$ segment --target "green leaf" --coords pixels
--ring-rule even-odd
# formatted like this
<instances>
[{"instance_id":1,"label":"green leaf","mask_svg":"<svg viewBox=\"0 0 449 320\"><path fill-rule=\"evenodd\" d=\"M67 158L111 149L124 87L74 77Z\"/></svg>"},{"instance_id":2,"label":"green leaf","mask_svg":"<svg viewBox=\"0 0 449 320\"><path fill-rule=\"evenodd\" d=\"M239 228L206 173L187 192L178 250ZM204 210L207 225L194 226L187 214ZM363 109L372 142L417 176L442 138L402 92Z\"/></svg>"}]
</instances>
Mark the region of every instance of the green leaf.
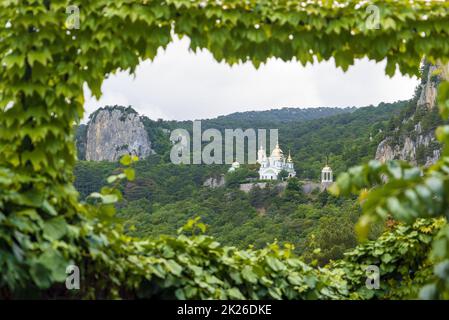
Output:
<instances>
[{"instance_id":1,"label":"green leaf","mask_svg":"<svg viewBox=\"0 0 449 320\"><path fill-rule=\"evenodd\" d=\"M135 177L135 173L134 169L130 168L126 168L125 170L124 168L124 172L126 176L126 178L130 181L134 181Z\"/></svg>"},{"instance_id":2,"label":"green leaf","mask_svg":"<svg viewBox=\"0 0 449 320\"><path fill-rule=\"evenodd\" d=\"M58 213L57 212L53 206L46 200L44 200L42 204L43 209L49 214L53 216L57 216Z\"/></svg>"},{"instance_id":3,"label":"green leaf","mask_svg":"<svg viewBox=\"0 0 449 320\"><path fill-rule=\"evenodd\" d=\"M106 195L102 195L101 197L103 205L104 204L112 204L117 202L118 200L118 196L114 194L110 194Z\"/></svg>"},{"instance_id":4,"label":"green leaf","mask_svg":"<svg viewBox=\"0 0 449 320\"><path fill-rule=\"evenodd\" d=\"M231 288L226 291L230 299L234 299L241 300L246 298L242 295L242 294L239 289L235 288Z\"/></svg>"},{"instance_id":5,"label":"green leaf","mask_svg":"<svg viewBox=\"0 0 449 320\"><path fill-rule=\"evenodd\" d=\"M45 221L43 231L44 231L44 235L47 239L52 240L57 240L61 238L66 234L67 230L67 223L63 217L57 217L52 219Z\"/></svg>"},{"instance_id":6,"label":"green leaf","mask_svg":"<svg viewBox=\"0 0 449 320\"><path fill-rule=\"evenodd\" d=\"M438 88L438 103L441 115L444 119L445 119L449 118L449 81L441 82Z\"/></svg>"},{"instance_id":7,"label":"green leaf","mask_svg":"<svg viewBox=\"0 0 449 320\"><path fill-rule=\"evenodd\" d=\"M286 268L284 264L276 258L275 258L268 256L265 259L267 263L270 267L272 269L277 272L278 271L286 270L284 269Z\"/></svg>"},{"instance_id":8,"label":"green leaf","mask_svg":"<svg viewBox=\"0 0 449 320\"><path fill-rule=\"evenodd\" d=\"M107 179L107 182L110 184L114 182L118 179L118 176L116 175L111 175L113 176L109 176Z\"/></svg>"},{"instance_id":9,"label":"green leaf","mask_svg":"<svg viewBox=\"0 0 449 320\"><path fill-rule=\"evenodd\" d=\"M180 276L182 272L183 269L176 261L172 260L166 260L165 263L169 272L177 276Z\"/></svg>"},{"instance_id":10,"label":"green leaf","mask_svg":"<svg viewBox=\"0 0 449 320\"><path fill-rule=\"evenodd\" d=\"M253 272L251 267L249 266L244 266L243 270L242 271L242 277L251 283L257 283L258 279L255 273Z\"/></svg>"},{"instance_id":11,"label":"green leaf","mask_svg":"<svg viewBox=\"0 0 449 320\"><path fill-rule=\"evenodd\" d=\"M127 154L125 155L120 159L120 163L125 166L129 166L131 164L132 160L131 156Z\"/></svg>"},{"instance_id":12,"label":"green leaf","mask_svg":"<svg viewBox=\"0 0 449 320\"><path fill-rule=\"evenodd\" d=\"M27 56L29 64L32 66L33 66L36 61L40 63L45 66L49 62L52 60L50 51L46 48L41 51L30 51Z\"/></svg>"}]
</instances>

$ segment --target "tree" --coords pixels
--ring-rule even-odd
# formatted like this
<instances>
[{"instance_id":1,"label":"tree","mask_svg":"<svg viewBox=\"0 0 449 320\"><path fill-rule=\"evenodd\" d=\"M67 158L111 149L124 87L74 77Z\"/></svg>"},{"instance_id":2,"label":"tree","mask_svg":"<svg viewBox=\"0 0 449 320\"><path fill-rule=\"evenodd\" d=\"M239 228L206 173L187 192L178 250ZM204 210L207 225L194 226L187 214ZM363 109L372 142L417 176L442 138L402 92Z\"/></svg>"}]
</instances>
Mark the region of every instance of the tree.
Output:
<instances>
[{"instance_id":1,"label":"tree","mask_svg":"<svg viewBox=\"0 0 449 320\"><path fill-rule=\"evenodd\" d=\"M289 173L285 170L284 169L280 171L277 177L279 180L283 180L289 177Z\"/></svg>"},{"instance_id":2,"label":"tree","mask_svg":"<svg viewBox=\"0 0 449 320\"><path fill-rule=\"evenodd\" d=\"M342 258L345 251L356 246L357 242L357 237L354 230L354 226L359 216L356 208L351 208L345 207L344 209L340 209L331 215L326 215L320 218L317 228L312 233L308 235L307 240L306 250L303 256L305 260L311 262L315 259L320 266L324 266L332 260L337 260Z\"/></svg>"},{"instance_id":3,"label":"tree","mask_svg":"<svg viewBox=\"0 0 449 320\"><path fill-rule=\"evenodd\" d=\"M287 179L287 184L286 189L284 193L284 197L285 201L291 202L294 203L302 203L306 202L306 198L302 188L302 186L298 178L294 177Z\"/></svg>"}]
</instances>

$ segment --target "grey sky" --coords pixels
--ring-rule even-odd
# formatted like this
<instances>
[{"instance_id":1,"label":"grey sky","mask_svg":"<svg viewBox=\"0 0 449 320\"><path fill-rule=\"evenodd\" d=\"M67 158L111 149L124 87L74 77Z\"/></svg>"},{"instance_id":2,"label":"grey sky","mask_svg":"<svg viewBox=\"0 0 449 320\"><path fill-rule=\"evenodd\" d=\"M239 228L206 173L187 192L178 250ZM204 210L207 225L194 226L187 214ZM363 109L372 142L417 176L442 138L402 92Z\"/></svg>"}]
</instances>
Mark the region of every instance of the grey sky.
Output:
<instances>
[{"instance_id":1,"label":"grey sky","mask_svg":"<svg viewBox=\"0 0 449 320\"><path fill-rule=\"evenodd\" d=\"M403 77L398 74L391 79L384 75L384 63L377 64L366 60L360 60L345 73L335 67L333 61L303 67L297 62L285 62L273 59L257 70L249 63L231 67L223 63L217 63L209 52L203 51L196 54L188 51L188 38L171 43L165 52L161 50L153 62L147 61L141 63L137 69L135 78L126 73L118 73L105 81L102 88L103 95L99 102L90 97L86 99L86 116L99 107L106 105L132 105L140 114L144 114L153 119L159 118L180 120L208 118L239 111L258 110L287 107L337 107L375 105L381 102L390 102L411 98L418 82L416 78Z\"/></svg>"}]
</instances>

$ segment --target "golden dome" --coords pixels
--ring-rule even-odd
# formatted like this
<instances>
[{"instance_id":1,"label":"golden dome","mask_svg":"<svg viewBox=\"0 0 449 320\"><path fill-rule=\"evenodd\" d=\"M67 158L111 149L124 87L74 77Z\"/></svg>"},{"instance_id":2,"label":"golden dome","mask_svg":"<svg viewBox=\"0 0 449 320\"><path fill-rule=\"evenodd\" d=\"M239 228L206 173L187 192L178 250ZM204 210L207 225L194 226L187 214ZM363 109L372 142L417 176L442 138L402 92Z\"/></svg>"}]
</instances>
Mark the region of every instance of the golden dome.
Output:
<instances>
[{"instance_id":1,"label":"golden dome","mask_svg":"<svg viewBox=\"0 0 449 320\"><path fill-rule=\"evenodd\" d=\"M280 148L278 143L277 143L275 148L274 148L272 152L271 157L275 158L279 158L279 159L283 157L283 152Z\"/></svg>"},{"instance_id":2,"label":"golden dome","mask_svg":"<svg viewBox=\"0 0 449 320\"><path fill-rule=\"evenodd\" d=\"M292 159L291 154L289 149L289 153L287 161L288 162L290 163L293 162Z\"/></svg>"}]
</instances>

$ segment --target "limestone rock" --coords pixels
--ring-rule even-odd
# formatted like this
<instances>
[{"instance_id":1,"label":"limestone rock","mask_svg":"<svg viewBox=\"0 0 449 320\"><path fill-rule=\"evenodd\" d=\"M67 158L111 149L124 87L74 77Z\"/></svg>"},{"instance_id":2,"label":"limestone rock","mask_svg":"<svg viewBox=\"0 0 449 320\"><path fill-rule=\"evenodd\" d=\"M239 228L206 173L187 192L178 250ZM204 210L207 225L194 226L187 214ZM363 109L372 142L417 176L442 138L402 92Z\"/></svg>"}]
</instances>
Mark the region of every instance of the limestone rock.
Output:
<instances>
[{"instance_id":1,"label":"limestone rock","mask_svg":"<svg viewBox=\"0 0 449 320\"><path fill-rule=\"evenodd\" d=\"M427 129L427 132L424 132L421 122L417 122L410 131L401 134L400 138L395 140L391 137L387 137L378 145L374 159L384 162L390 160L405 160L414 165L420 164L425 166L429 166L435 163L441 155L441 145L438 143L434 134L434 128ZM417 98L416 110L424 110L430 113L436 104L437 90L437 85L438 81L435 81L435 76L446 79L448 71L448 66L439 66L429 65L427 75L422 82L419 95ZM414 121L414 115L402 120L401 126L407 125L410 121ZM395 128L396 132L401 128ZM437 69L441 73L438 75Z\"/></svg>"},{"instance_id":2,"label":"limestone rock","mask_svg":"<svg viewBox=\"0 0 449 320\"><path fill-rule=\"evenodd\" d=\"M225 185L225 179L224 175L220 175L219 177L211 177L207 178L205 182L204 181L203 186L212 188L216 188L221 187Z\"/></svg>"},{"instance_id":3,"label":"limestone rock","mask_svg":"<svg viewBox=\"0 0 449 320\"><path fill-rule=\"evenodd\" d=\"M391 138L386 138L378 145L375 156L375 159L383 162L391 160L404 160L409 161L412 165L417 165L418 156L417 151L419 147L427 148L433 144L438 143L432 131L426 134L419 134L413 139L409 136L405 136L403 143L399 144L394 144L391 142ZM435 163L439 159L441 151L440 149L433 149L431 155L424 155L425 158L423 162L424 166L429 166Z\"/></svg>"},{"instance_id":4,"label":"limestone rock","mask_svg":"<svg viewBox=\"0 0 449 320\"><path fill-rule=\"evenodd\" d=\"M422 87L421 93L417 103L418 108L425 108L428 110L432 110L435 105L436 98L437 94L437 89L435 84L432 80L432 76L434 73L438 68L437 66L431 65L428 72L427 78L424 85Z\"/></svg>"},{"instance_id":5,"label":"limestone rock","mask_svg":"<svg viewBox=\"0 0 449 320\"><path fill-rule=\"evenodd\" d=\"M140 158L144 158L152 153L150 140L143 124L138 114L132 108L112 107L107 107L98 110L91 119L88 125L85 158L91 161L118 161L123 154L131 154L136 155Z\"/></svg>"}]
</instances>

